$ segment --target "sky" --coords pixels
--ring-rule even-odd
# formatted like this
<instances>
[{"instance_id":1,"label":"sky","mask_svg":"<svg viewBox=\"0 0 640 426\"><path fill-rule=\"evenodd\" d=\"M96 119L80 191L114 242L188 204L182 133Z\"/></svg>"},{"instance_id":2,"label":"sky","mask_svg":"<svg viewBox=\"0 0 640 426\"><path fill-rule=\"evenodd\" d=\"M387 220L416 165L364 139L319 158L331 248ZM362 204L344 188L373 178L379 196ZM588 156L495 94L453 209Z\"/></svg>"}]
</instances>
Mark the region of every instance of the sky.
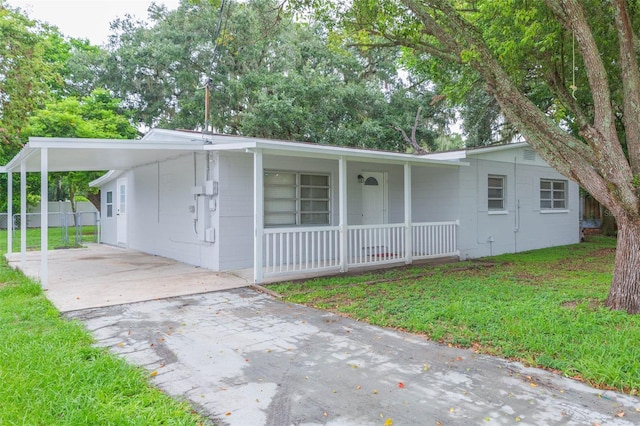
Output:
<instances>
[{"instance_id":1,"label":"sky","mask_svg":"<svg viewBox=\"0 0 640 426\"><path fill-rule=\"evenodd\" d=\"M108 39L110 22L126 14L130 14L142 19L147 19L147 7L151 4L151 0L5 0L5 4L25 10L30 17L39 21L44 21L59 28L62 34L76 38L89 39L92 44L100 46L106 43ZM155 0L159 4L163 4L169 9L178 8L179 0Z\"/></svg>"}]
</instances>

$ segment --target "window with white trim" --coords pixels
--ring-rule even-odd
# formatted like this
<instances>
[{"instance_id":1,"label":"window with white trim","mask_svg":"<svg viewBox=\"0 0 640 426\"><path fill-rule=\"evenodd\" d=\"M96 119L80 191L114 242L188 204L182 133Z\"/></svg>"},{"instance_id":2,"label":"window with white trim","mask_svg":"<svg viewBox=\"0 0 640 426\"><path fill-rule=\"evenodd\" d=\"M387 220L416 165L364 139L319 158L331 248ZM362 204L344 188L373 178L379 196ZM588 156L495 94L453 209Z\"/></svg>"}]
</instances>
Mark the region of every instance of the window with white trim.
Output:
<instances>
[{"instance_id":1,"label":"window with white trim","mask_svg":"<svg viewBox=\"0 0 640 426\"><path fill-rule=\"evenodd\" d=\"M326 174L319 174L284 171L264 171L264 220L265 226L326 225L330 225L330 176Z\"/></svg>"},{"instance_id":2,"label":"window with white trim","mask_svg":"<svg viewBox=\"0 0 640 426\"><path fill-rule=\"evenodd\" d=\"M107 208L106 215L108 217L112 217L113 215L113 191L107 191L106 194L106 210Z\"/></svg>"},{"instance_id":3,"label":"window with white trim","mask_svg":"<svg viewBox=\"0 0 640 426\"><path fill-rule=\"evenodd\" d=\"M506 176L498 175L488 175L488 209L491 210L501 210L501 211L505 209L505 196L506 180Z\"/></svg>"},{"instance_id":4,"label":"window with white trim","mask_svg":"<svg viewBox=\"0 0 640 426\"><path fill-rule=\"evenodd\" d=\"M560 210L567 209L567 180L540 179L540 206L541 210L549 210L558 209Z\"/></svg>"}]
</instances>

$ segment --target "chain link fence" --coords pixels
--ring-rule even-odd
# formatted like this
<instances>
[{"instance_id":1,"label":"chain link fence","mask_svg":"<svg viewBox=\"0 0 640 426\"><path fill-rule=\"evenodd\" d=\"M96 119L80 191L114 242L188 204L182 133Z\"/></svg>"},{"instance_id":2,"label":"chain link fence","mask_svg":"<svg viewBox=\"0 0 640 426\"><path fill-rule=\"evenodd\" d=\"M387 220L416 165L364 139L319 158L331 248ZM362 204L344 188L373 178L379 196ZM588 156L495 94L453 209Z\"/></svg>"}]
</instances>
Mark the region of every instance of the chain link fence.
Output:
<instances>
[{"instance_id":1,"label":"chain link fence","mask_svg":"<svg viewBox=\"0 0 640 426\"><path fill-rule=\"evenodd\" d=\"M99 242L99 212L49 212L48 217L48 232L50 248L64 248L80 246L84 243ZM41 239L41 213L26 213L26 238L28 250L39 250ZM7 232L12 232L13 247L16 251L20 249L21 233L21 217L19 213L12 216L11 221L9 221L6 213L0 213L0 230Z\"/></svg>"}]
</instances>

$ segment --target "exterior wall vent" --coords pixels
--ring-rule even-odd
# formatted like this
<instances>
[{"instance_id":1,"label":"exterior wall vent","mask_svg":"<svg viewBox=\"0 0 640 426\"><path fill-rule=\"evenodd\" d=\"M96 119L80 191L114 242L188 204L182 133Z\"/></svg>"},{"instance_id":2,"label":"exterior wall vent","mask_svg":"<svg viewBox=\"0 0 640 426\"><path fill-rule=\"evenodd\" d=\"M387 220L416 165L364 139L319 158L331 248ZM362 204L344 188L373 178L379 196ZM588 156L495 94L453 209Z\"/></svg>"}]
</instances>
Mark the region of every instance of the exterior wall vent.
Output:
<instances>
[{"instance_id":1,"label":"exterior wall vent","mask_svg":"<svg viewBox=\"0 0 640 426\"><path fill-rule=\"evenodd\" d=\"M529 149L525 149L523 152L523 156L524 160L531 161L535 161L536 159L536 152L533 150Z\"/></svg>"}]
</instances>

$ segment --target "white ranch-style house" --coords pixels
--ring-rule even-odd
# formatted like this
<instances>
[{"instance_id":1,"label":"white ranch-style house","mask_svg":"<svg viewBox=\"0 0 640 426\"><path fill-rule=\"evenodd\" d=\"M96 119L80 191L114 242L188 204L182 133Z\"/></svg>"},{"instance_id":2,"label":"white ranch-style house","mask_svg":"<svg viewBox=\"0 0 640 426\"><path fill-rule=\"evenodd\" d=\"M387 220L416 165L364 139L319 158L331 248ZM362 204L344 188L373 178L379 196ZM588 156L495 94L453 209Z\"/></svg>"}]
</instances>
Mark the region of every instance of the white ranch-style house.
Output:
<instances>
[{"instance_id":1,"label":"white ranch-style house","mask_svg":"<svg viewBox=\"0 0 640 426\"><path fill-rule=\"evenodd\" d=\"M34 138L0 171L21 176L21 214L26 214L25 175L30 172L42 173L41 197L46 200L48 172L78 170L110 170L91 184L101 189L101 242L162 256L216 271L226 271L252 268L254 283L285 277L343 272L359 267L412 262L417 260L452 256L467 259L579 242L579 203L578 186L549 167L526 143L520 143L423 155L417 155L234 136L154 129L141 140L115 140ZM47 254L42 251L41 278L46 286ZM42 247L46 247L46 233L42 233ZM43 228L46 224L47 211L43 211ZM12 199L11 184L7 199Z\"/></svg>"}]
</instances>

